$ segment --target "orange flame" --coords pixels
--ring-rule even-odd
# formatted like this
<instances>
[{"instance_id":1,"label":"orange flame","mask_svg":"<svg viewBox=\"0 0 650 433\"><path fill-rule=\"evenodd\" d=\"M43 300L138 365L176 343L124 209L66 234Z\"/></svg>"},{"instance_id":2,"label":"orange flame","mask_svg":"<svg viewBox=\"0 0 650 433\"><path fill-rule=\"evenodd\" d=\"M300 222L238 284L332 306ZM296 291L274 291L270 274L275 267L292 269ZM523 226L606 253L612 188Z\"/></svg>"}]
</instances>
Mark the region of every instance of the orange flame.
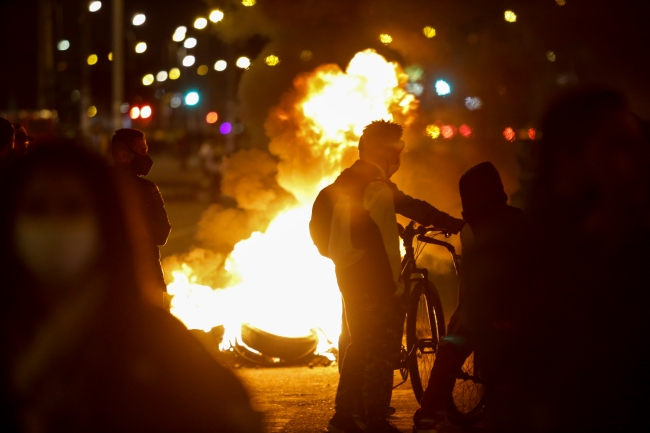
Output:
<instances>
[{"instance_id":1,"label":"orange flame","mask_svg":"<svg viewBox=\"0 0 650 433\"><path fill-rule=\"evenodd\" d=\"M249 323L268 332L285 336L307 336L311 329L319 329L331 341L335 341L340 333L341 301L332 263L319 255L309 236L308 226L313 200L320 189L331 181L357 158L357 143L364 127L372 121L381 119L398 121L406 126L413 121L417 100L405 91L408 78L397 64L389 62L371 49L355 54L344 73L337 65L322 65L310 73L298 76L294 81L294 87L270 113L265 126L271 140L270 151L279 158L277 179L280 185L295 196L298 204L281 212L270 224L264 233L256 232L249 238L238 243L225 262L225 270L230 277L227 287L209 287L196 284L196 270L185 264L172 272L173 280L168 286L168 292L172 295L171 312L189 328L207 331L218 324L226 327L225 344L233 344L239 337L241 323ZM326 344L321 344L317 350L322 351Z\"/></svg>"}]
</instances>

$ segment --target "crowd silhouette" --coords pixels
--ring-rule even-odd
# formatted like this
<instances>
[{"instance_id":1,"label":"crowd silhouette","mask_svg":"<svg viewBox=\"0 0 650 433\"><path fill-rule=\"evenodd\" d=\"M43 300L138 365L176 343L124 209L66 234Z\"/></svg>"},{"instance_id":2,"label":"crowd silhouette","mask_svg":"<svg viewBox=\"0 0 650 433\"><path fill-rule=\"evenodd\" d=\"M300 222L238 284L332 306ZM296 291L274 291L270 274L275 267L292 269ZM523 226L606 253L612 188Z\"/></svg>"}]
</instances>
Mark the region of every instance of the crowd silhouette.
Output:
<instances>
[{"instance_id":1,"label":"crowd silhouette","mask_svg":"<svg viewBox=\"0 0 650 433\"><path fill-rule=\"evenodd\" d=\"M449 386L442 371L458 368L456 356L466 354L465 339L471 343L488 393L483 415L485 431L550 433L650 431L648 416L650 375L648 265L650 261L650 128L629 109L625 97L611 89L589 88L572 91L551 102L541 122L541 139L536 141L534 177L522 212L509 206L497 171L488 161L473 168L459 181L463 208L464 256L460 303L448 329L451 337L440 353L427 393ZM184 326L152 299L162 283L156 249L163 240L151 240L151 202L157 207L159 224L164 225L156 186L145 185L151 200L146 204L139 187L98 155L75 142L59 139L34 141L25 129L0 117L0 271L2 291L0 337L2 355L0 422L1 431L30 432L262 432L262 416L252 409L246 389L235 376L212 357ZM355 261L337 267L351 336L342 339L342 369L342 382L330 431L365 431L358 414L369 409L367 432L395 431L382 422L389 411L384 377L392 351L380 339L370 348L360 347L354 333L373 334L375 325L388 335L393 322L400 322L389 308L393 288L400 288L388 270L386 275L373 273L373 260L360 262L367 279L354 271ZM415 423L428 419L430 432L444 419L444 401L426 394ZM386 298L369 310L365 304L379 286ZM441 212L433 218L447 221L457 233L463 223ZM343 264L354 252L354 245L342 252L340 243L335 252Z\"/></svg>"}]
</instances>

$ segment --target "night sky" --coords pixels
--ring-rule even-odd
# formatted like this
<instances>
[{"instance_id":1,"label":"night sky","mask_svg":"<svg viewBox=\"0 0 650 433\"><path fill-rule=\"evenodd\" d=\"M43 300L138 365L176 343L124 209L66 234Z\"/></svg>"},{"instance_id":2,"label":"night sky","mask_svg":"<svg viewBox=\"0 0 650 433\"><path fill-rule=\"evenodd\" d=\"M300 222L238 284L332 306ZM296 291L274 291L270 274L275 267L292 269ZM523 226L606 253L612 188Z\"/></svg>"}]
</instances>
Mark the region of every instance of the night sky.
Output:
<instances>
[{"instance_id":1,"label":"night sky","mask_svg":"<svg viewBox=\"0 0 650 433\"><path fill-rule=\"evenodd\" d=\"M323 63L334 62L344 67L354 53L362 48L374 48L391 60L398 60L405 66L411 63L420 63L428 74L448 77L459 94L479 94L491 107L498 107L499 117L512 117L514 122L524 122L537 117L550 94L566 84L605 84L621 90L632 101L632 107L643 117L650 117L650 47L647 26L650 9L648 2L627 0L611 1L569 0L561 7L553 0L474 0L458 1L436 0L366 1L258 0L255 6L246 9L237 1L210 1L128 0L125 5L127 66L125 99L132 102L153 100L156 86L142 87L143 74L178 66L178 55L170 37L177 26L184 25L200 39L195 52L198 64L210 66L210 73L204 77L186 73L169 91L181 91L188 88L210 89L214 106L224 107L227 99L236 99L242 70L218 76L211 67L217 58L228 58L230 66L239 55L248 55L253 61L270 46L284 56L258 96L260 116L252 115L251 120L258 121L289 86L295 75ZM4 0L0 6L3 21L0 50L4 64L0 71L0 110L33 109L37 103L37 45L38 39L37 0ZM81 29L79 17L87 7L87 1L59 0L55 3L54 43L61 39L71 40L71 48L65 52L54 50L54 61L52 105L62 113L75 111L68 95L79 86L81 65L87 54L80 51ZM105 0L101 10L91 15L89 47L101 59L91 70L91 86L94 104L108 107L110 94L110 65L106 57L110 49L110 0ZM191 27L196 16L206 16L212 8L221 8L227 15L220 27L200 34ZM315 52L311 62L298 62L298 54L287 49L301 44ZM421 27L428 22L436 28L437 36L429 41L421 36ZM381 31L391 33L396 42L384 47L376 38ZM131 26L130 19L137 12L145 13L148 21L140 27ZM142 40L148 43L147 53L135 55L130 44ZM504 22L503 12L509 8L517 13L517 23ZM558 59L551 64L546 57L547 51L553 51ZM57 71L59 62L67 62L66 70ZM239 98L251 97L240 87ZM426 91L422 98L425 108L428 95Z\"/></svg>"}]
</instances>

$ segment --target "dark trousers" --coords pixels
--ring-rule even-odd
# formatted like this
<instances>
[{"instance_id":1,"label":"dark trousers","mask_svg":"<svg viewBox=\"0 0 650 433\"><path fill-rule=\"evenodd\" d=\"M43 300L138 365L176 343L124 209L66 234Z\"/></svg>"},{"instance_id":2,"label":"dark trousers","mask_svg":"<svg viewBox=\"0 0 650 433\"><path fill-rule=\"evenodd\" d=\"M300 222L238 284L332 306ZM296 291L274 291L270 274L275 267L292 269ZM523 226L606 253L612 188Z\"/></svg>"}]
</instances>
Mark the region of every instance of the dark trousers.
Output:
<instances>
[{"instance_id":1,"label":"dark trousers","mask_svg":"<svg viewBox=\"0 0 650 433\"><path fill-rule=\"evenodd\" d=\"M456 375L461 369L466 359L474 350L468 342L465 336L458 334L444 336L439 343L435 361L429 379L428 385L420 401L422 415L427 416L432 416L446 410L446 406L455 385Z\"/></svg>"},{"instance_id":2,"label":"dark trousers","mask_svg":"<svg viewBox=\"0 0 650 433\"><path fill-rule=\"evenodd\" d=\"M345 352L335 403L337 414L350 414L358 408L358 396L362 394L367 420L374 420L383 418L392 394L393 371L399 359L400 346L403 323L403 316L399 301L393 297L394 283L378 276L369 260L363 259L360 262L345 270L337 270L337 278L342 294L350 341Z\"/></svg>"}]
</instances>

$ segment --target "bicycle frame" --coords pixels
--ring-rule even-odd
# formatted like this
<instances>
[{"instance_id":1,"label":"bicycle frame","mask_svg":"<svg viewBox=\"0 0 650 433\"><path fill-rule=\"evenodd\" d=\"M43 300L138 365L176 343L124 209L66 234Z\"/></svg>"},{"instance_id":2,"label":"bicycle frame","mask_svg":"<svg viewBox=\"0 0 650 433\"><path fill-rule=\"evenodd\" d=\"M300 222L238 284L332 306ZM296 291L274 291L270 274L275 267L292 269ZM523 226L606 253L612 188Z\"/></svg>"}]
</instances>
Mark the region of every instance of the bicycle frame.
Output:
<instances>
[{"instance_id":1,"label":"bicycle frame","mask_svg":"<svg viewBox=\"0 0 650 433\"><path fill-rule=\"evenodd\" d=\"M450 233L444 230L431 227L421 226L416 227L415 222L411 221L399 236L403 239L403 244L406 253L402 261L402 267L401 278L404 285L403 301L406 303L411 295L411 288L419 281L423 280L428 281L428 269L424 268L418 268L416 264L415 249L413 245L414 238L422 242L438 245L444 247L451 253L456 274L460 276L460 261L461 257L456 253L454 246L446 242L442 241L426 236L426 234L435 231L442 233L446 238L450 237ZM406 358L411 357L419 349L422 354L434 354L436 351L436 341L430 338L421 338L406 356Z\"/></svg>"}]
</instances>

